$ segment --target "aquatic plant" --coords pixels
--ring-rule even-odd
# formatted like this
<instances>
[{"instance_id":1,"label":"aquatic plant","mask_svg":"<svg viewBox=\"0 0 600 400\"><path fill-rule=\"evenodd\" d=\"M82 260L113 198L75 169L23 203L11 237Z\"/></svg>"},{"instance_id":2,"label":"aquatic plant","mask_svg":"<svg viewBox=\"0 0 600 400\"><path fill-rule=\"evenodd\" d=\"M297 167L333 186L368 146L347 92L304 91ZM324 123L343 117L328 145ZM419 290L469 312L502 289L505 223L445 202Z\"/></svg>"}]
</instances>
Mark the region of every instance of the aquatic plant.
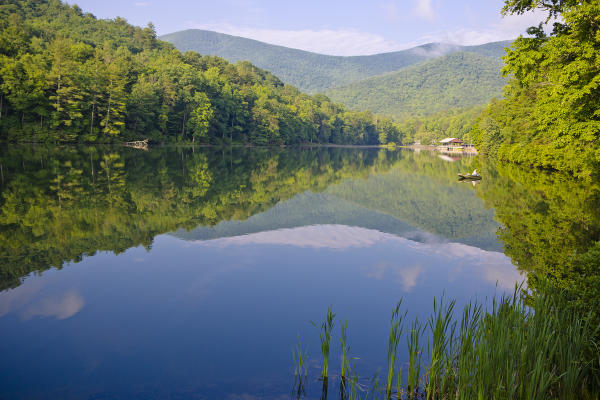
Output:
<instances>
[{"instance_id":1,"label":"aquatic plant","mask_svg":"<svg viewBox=\"0 0 600 400\"><path fill-rule=\"evenodd\" d=\"M347 372L349 363L348 358L349 347L347 344L347 320L341 327L340 345L341 347L341 359L340 372L342 384L343 384L346 377Z\"/></svg>"},{"instance_id":2,"label":"aquatic plant","mask_svg":"<svg viewBox=\"0 0 600 400\"><path fill-rule=\"evenodd\" d=\"M433 313L430 318L427 324L431 331L431 347L428 352L430 356L430 360L427 375L427 399L433 399L436 394L443 393L451 383L448 379L443 379L449 377L448 371L451 371L452 365L452 349L453 351L455 325L452 320L455 301L451 301L447 307L444 307L443 298L438 303L434 297Z\"/></svg>"},{"instance_id":3,"label":"aquatic plant","mask_svg":"<svg viewBox=\"0 0 600 400\"><path fill-rule=\"evenodd\" d=\"M321 346L321 350L323 358L323 363L322 378L327 379L329 375L329 361L330 351L331 333L333 329L334 325L335 314L333 313L330 305L327 311L325 321L321 324L319 333ZM316 324L311 321L312 325L318 328Z\"/></svg>"},{"instance_id":4,"label":"aquatic plant","mask_svg":"<svg viewBox=\"0 0 600 400\"><path fill-rule=\"evenodd\" d=\"M397 356L397 349L400 338L402 334L402 323L403 315L400 314L400 308L402 303L401 299L397 304L392 314L390 332L388 342L388 351L387 355L388 369L386 392L386 398L391 399L391 392L394 379L395 367Z\"/></svg>"},{"instance_id":5,"label":"aquatic plant","mask_svg":"<svg viewBox=\"0 0 600 400\"><path fill-rule=\"evenodd\" d=\"M424 331L422 324L416 317L407 337L407 342L409 353L408 371L407 392L407 398L413 398L414 394L418 393L421 369L422 367L422 357L423 347L421 343L421 337Z\"/></svg>"},{"instance_id":6,"label":"aquatic plant","mask_svg":"<svg viewBox=\"0 0 600 400\"><path fill-rule=\"evenodd\" d=\"M300 334L297 338L296 348L293 352L293 358L295 367L294 372L294 376L301 377L306 377L308 370L305 364L308 358L308 354L306 350L302 348Z\"/></svg>"},{"instance_id":7,"label":"aquatic plant","mask_svg":"<svg viewBox=\"0 0 600 400\"><path fill-rule=\"evenodd\" d=\"M306 364L308 358L308 354L306 350L302 348L301 340L300 335L298 335L296 344L296 348L293 352L294 367L294 387L293 394L295 394L297 399L300 399L305 393L304 383L307 377L308 371Z\"/></svg>"},{"instance_id":8,"label":"aquatic plant","mask_svg":"<svg viewBox=\"0 0 600 400\"><path fill-rule=\"evenodd\" d=\"M401 368L396 374L397 346L402 335L404 315L400 313L400 302L392 313L390 336L388 340L388 368L385 388L380 386L378 372L371 381L369 391L360 387L354 364L351 369L345 361L342 365L343 377L350 371L349 388L340 384L342 398L361 399L363 391L366 399L392 398L392 381L396 379L397 399L523 399L600 399L600 353L597 339L600 335L600 327L591 323L593 310L587 314L571 309L559 293L537 294L527 305L523 300L525 293L517 286L512 294L492 298L489 303L469 302L464 308L458 321L455 315L455 301L434 300L433 311L425 325L416 317L407 332L408 363L405 376ZM328 359L329 342L334 315L329 308L326 320L321 327L323 360ZM344 323L341 342L345 348L347 331ZM347 361L347 350L342 350L342 359ZM427 352L423 352L425 339L427 342ZM323 376L328 372L325 365Z\"/></svg>"}]
</instances>

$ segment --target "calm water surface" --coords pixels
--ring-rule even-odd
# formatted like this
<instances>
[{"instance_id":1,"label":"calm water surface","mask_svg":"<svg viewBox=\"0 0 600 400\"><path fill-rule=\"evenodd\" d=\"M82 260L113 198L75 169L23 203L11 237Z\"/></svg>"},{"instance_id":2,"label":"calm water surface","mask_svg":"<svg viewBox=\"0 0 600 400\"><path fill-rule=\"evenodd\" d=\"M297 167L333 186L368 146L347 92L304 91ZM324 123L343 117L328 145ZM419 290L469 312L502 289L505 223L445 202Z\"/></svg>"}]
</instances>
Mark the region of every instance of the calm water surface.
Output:
<instances>
[{"instance_id":1,"label":"calm water surface","mask_svg":"<svg viewBox=\"0 0 600 400\"><path fill-rule=\"evenodd\" d=\"M293 381L292 352L299 334L308 349L310 371L308 398L318 398L320 358L318 332L308 321L321 322L329 304L337 314L332 353L332 375L339 373L338 325L348 320L348 340L360 375L370 375L385 364L390 313L400 298L410 317L428 318L435 297L455 298L459 307L468 301L510 291L526 277L511 243L515 236L499 216L513 212L498 207L504 193L515 193L528 186L472 157L450 161L434 154L370 149L246 149L156 148L149 151L112 147L27 148L2 149L0 280L0 398L20 399L92 398L97 399L164 398L289 399ZM456 174L478 168L485 172L480 185L456 182Z\"/></svg>"}]
</instances>

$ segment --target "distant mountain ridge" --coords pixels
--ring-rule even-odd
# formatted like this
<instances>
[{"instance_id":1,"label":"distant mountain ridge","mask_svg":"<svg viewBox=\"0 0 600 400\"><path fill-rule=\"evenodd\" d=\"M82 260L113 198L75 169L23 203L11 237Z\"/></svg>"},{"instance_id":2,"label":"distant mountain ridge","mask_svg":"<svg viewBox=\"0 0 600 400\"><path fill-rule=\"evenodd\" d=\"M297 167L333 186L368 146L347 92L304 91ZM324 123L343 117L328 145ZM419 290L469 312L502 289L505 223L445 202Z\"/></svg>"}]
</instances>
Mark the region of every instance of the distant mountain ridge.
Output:
<instances>
[{"instance_id":1,"label":"distant mountain ridge","mask_svg":"<svg viewBox=\"0 0 600 400\"><path fill-rule=\"evenodd\" d=\"M169 42L182 51L194 50L204 55L215 55L226 59L231 62L246 60L273 73L285 82L293 85L306 92L312 93L324 91L331 88L343 86L374 76L396 71L435 58L458 52L467 52L497 59L504 55L504 48L509 45L510 41L495 42L477 46L463 46L439 43L432 43L405 50L365 56L331 56L269 44L255 40L211 31L191 29L165 35L160 38Z\"/></svg>"},{"instance_id":2,"label":"distant mountain ridge","mask_svg":"<svg viewBox=\"0 0 600 400\"><path fill-rule=\"evenodd\" d=\"M455 108L462 109L485 104L495 97L500 97L507 80L501 76L502 61L498 58L467 52L456 52L393 72L373 77L341 87L329 89L324 93L331 99L342 103L353 109L360 110L367 110L401 120L412 117L422 117Z\"/></svg>"}]
</instances>

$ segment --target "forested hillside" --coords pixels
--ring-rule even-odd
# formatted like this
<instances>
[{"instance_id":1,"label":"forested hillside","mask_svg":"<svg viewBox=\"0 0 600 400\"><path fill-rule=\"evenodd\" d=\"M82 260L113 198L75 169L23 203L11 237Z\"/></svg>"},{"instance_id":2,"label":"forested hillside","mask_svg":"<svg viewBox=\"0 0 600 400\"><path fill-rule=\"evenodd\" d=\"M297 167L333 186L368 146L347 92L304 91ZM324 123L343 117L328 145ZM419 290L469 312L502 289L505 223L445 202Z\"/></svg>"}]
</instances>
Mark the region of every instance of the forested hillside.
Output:
<instances>
[{"instance_id":1,"label":"forested hillside","mask_svg":"<svg viewBox=\"0 0 600 400\"><path fill-rule=\"evenodd\" d=\"M465 108L488 103L492 98L501 96L506 80L501 76L502 62L500 58L494 58L476 54L461 52L442 57L392 73L371 78L343 87L329 90L325 93L333 100L342 102L354 109L368 110L401 119L424 116L456 108Z\"/></svg>"},{"instance_id":2,"label":"forested hillside","mask_svg":"<svg viewBox=\"0 0 600 400\"><path fill-rule=\"evenodd\" d=\"M205 55L216 55L232 62L246 60L277 75L285 82L296 86L301 90L309 92L319 92L333 87L342 86L373 76L391 72L434 58L460 51L474 53L499 59L505 54L504 48L511 43L507 41L491 43L478 46L461 46L448 44L432 43L401 51L364 56L356 56L346 57L325 55L269 44L254 40L210 31L192 29L165 35L160 38L174 44L181 51L193 50Z\"/></svg>"},{"instance_id":3,"label":"forested hillside","mask_svg":"<svg viewBox=\"0 0 600 400\"><path fill-rule=\"evenodd\" d=\"M575 0L544 2L533 0L507 0L503 10L504 14L522 14L540 7L550 15L560 17L551 34L545 34L543 23L528 30L529 37L519 37L508 52L504 73L511 76L503 100L492 102L485 111L473 131L473 136L480 151L503 160L531 166L567 171L580 176L598 174L600 159L600 2Z\"/></svg>"},{"instance_id":4,"label":"forested hillside","mask_svg":"<svg viewBox=\"0 0 600 400\"><path fill-rule=\"evenodd\" d=\"M170 44L157 39L153 26L142 28L130 26L124 19L100 20L76 6L70 6L58 0L5 0L0 5L0 139L13 141L80 142L107 142L146 138L159 142L174 142L281 144L310 143L377 144L380 135L397 142L402 141L399 132L391 120L375 117L369 112L348 112L340 105L332 103L324 96L311 97L280 81L277 77L246 62L231 64L221 58L190 52L183 54Z\"/></svg>"}]
</instances>

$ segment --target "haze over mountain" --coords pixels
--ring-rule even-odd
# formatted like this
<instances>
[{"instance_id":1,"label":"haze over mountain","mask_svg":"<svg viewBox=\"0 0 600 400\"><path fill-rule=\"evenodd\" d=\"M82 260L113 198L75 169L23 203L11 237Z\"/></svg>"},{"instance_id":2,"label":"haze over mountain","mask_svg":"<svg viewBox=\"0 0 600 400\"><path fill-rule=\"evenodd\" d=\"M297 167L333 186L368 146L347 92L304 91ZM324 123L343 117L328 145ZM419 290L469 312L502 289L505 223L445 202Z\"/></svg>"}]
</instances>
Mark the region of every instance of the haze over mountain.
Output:
<instances>
[{"instance_id":1,"label":"haze over mountain","mask_svg":"<svg viewBox=\"0 0 600 400\"><path fill-rule=\"evenodd\" d=\"M250 39L205 30L191 29L165 35L160 38L171 43L182 51L194 50L204 55L216 55L232 62L247 60L260 67L268 70L287 83L297 86L300 90L314 93L335 87L344 86L374 76L399 70L415 64L456 52L467 52L497 59L504 55L504 48L508 46L510 41L497 42L476 46L465 46L437 43L432 43L401 51L364 56L352 56L348 57L324 55L270 44Z\"/></svg>"}]
</instances>

